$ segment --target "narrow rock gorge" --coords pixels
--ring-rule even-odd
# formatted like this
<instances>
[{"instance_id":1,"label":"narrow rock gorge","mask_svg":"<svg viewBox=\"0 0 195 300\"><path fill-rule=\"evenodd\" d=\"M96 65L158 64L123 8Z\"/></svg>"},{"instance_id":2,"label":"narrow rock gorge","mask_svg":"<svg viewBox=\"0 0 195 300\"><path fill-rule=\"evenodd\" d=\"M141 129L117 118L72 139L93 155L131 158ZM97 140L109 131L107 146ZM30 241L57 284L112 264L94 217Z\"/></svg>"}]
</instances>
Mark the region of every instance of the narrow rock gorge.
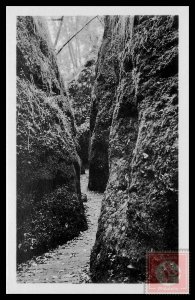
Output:
<instances>
[{"instance_id":1,"label":"narrow rock gorge","mask_svg":"<svg viewBox=\"0 0 195 300\"><path fill-rule=\"evenodd\" d=\"M89 189L97 191L105 191L98 226L96 241L91 254L90 265L93 282L124 282L137 283L145 281L146 259L146 253L150 251L172 251L178 249L178 103L178 16L106 16L104 20L105 26L102 44L98 54L94 86L92 93L92 101L90 121L90 130L91 134L89 164Z\"/></svg>"},{"instance_id":2,"label":"narrow rock gorge","mask_svg":"<svg viewBox=\"0 0 195 300\"><path fill-rule=\"evenodd\" d=\"M109 16L93 17L88 22L100 22L93 25L91 34L86 27L85 18L67 17L65 24L62 17L57 20L59 27L52 18L26 16L17 17L17 208L17 258L19 277L19 282L126 283L143 283L146 279L146 256L148 252L178 250L178 16ZM87 38L91 39L95 46L89 52ZM101 26L94 39L93 34L97 28L97 24ZM77 53L80 62L78 66L73 50ZM51 42L52 32L58 35ZM78 36L83 29L83 37ZM76 25L72 30L71 24ZM71 37L70 32L76 34Z\"/></svg>"}]
</instances>

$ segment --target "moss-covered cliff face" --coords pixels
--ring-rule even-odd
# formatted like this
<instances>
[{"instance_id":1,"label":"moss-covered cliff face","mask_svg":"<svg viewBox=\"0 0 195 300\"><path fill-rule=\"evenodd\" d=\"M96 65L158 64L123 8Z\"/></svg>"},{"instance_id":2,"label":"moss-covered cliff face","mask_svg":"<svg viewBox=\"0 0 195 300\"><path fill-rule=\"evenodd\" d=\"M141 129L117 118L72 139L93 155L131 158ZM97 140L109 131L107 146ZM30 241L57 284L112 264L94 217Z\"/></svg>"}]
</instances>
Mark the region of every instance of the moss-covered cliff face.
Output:
<instances>
[{"instance_id":1,"label":"moss-covered cliff face","mask_svg":"<svg viewBox=\"0 0 195 300\"><path fill-rule=\"evenodd\" d=\"M89 189L91 190L103 192L105 190L108 178L108 171L109 169L108 154L109 136L115 103L115 96L118 80L118 75L119 59L118 54L122 49L120 33L119 32L120 28L117 28L117 19L110 19L109 17L105 17L105 29L102 44L99 51L96 69L96 74L94 86L92 92L92 101L90 123L91 140L89 156ZM114 27L116 31L112 31Z\"/></svg>"},{"instance_id":2,"label":"moss-covered cliff face","mask_svg":"<svg viewBox=\"0 0 195 300\"><path fill-rule=\"evenodd\" d=\"M123 17L114 16L105 18L105 31L96 74L93 108L91 116L91 129L92 133L91 146L89 184L92 188L100 190L106 186L98 227L95 244L92 251L90 264L91 268L93 282L140 282L145 280L146 253L149 251L176 250L178 246L178 116L178 20L177 16L147 16ZM101 187L96 184L95 172L102 177ZM113 45L117 45L120 38L120 47L118 53ZM100 85L99 76L102 80Z\"/></svg>"},{"instance_id":3,"label":"moss-covered cliff face","mask_svg":"<svg viewBox=\"0 0 195 300\"><path fill-rule=\"evenodd\" d=\"M28 17L18 17L17 22L17 246L18 262L26 259L37 253L40 253L79 234L80 231L87 228L81 196L80 187L80 162L77 152L76 131L71 110L58 69L55 56L51 48L46 26L42 18Z\"/></svg>"},{"instance_id":4,"label":"moss-covered cliff face","mask_svg":"<svg viewBox=\"0 0 195 300\"><path fill-rule=\"evenodd\" d=\"M79 156L81 160L81 173L85 173L85 168L88 168L89 163L88 159L89 155L89 148L90 132L89 128L90 126L89 122L90 118L91 102L91 96L92 88L94 83L96 58L97 54L97 50L94 50L89 57L83 68L80 72L76 79L70 82L68 86L68 90L71 104L74 112L75 121L77 128L78 152Z\"/></svg>"}]
</instances>

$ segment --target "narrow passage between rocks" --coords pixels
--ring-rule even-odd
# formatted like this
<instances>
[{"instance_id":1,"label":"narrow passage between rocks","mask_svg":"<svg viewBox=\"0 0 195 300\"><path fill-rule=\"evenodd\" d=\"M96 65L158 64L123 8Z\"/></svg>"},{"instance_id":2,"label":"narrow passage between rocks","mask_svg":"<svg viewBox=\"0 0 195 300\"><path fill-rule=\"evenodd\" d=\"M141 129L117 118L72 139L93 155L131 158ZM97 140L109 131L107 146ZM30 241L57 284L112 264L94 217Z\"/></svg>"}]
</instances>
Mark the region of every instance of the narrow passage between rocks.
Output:
<instances>
[{"instance_id":1,"label":"narrow passage between rocks","mask_svg":"<svg viewBox=\"0 0 195 300\"><path fill-rule=\"evenodd\" d=\"M88 180L88 170L86 170L86 174L81 175L81 191L87 195L88 200L84 204L88 225L88 230L81 232L79 236L61 246L42 255L32 259L25 263L21 264L18 268L17 277L17 281L23 283L58 283L62 282L73 283L86 283L91 282L89 272L89 263L91 250L94 245L101 206L101 202L103 194L92 192L87 190Z\"/></svg>"}]
</instances>

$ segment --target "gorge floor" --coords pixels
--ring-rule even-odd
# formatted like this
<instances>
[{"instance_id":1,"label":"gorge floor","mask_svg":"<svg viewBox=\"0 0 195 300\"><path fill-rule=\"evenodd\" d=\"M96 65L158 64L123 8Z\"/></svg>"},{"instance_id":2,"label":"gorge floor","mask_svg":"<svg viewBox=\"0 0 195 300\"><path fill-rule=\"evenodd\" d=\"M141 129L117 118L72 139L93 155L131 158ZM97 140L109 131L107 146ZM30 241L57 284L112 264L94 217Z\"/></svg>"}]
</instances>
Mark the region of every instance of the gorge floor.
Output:
<instances>
[{"instance_id":1,"label":"gorge floor","mask_svg":"<svg viewBox=\"0 0 195 300\"><path fill-rule=\"evenodd\" d=\"M42 255L32 259L25 263L19 265L17 273L17 282L20 283L90 283L89 263L91 250L95 242L96 233L97 231L98 219L100 212L103 194L92 192L87 190L88 180L88 170L85 174L81 175L81 191L86 194L88 199L86 203L84 203L88 226L88 230L81 232L79 236L68 242Z\"/></svg>"}]
</instances>

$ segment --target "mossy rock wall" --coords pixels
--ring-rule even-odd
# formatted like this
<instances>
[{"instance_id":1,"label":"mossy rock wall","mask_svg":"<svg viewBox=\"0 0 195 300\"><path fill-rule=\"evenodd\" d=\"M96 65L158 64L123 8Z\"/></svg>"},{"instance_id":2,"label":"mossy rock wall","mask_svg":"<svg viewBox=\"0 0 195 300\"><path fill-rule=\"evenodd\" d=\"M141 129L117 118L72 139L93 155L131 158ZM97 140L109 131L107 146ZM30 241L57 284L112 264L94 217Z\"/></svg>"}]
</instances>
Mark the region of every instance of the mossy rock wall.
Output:
<instances>
[{"instance_id":1,"label":"mossy rock wall","mask_svg":"<svg viewBox=\"0 0 195 300\"><path fill-rule=\"evenodd\" d=\"M52 49L44 19L40 17L17 17L17 24L17 257L19 262L29 258L33 255L40 253L77 235L87 228L83 205L81 201L80 180L80 160L77 152L78 146L76 138L76 129L71 109L58 68L55 55Z\"/></svg>"},{"instance_id":2,"label":"mossy rock wall","mask_svg":"<svg viewBox=\"0 0 195 300\"><path fill-rule=\"evenodd\" d=\"M91 144L89 185L92 189L101 190L106 186L98 226L95 244L92 251L90 265L93 282L124 282L137 283L145 281L146 253L150 251L173 251L178 249L178 16L172 16L106 16L105 21L105 31L101 49L99 53L99 63L96 73L96 80L94 90L94 98L91 117L91 131L92 137ZM100 188L97 183L96 174L103 177ZM120 47L116 50L119 39L121 39Z\"/></svg>"},{"instance_id":3,"label":"mossy rock wall","mask_svg":"<svg viewBox=\"0 0 195 300\"><path fill-rule=\"evenodd\" d=\"M96 66L96 70L94 86L92 92L92 97L90 121L90 133L91 137L89 155L89 189L91 190L103 192L105 190L109 174L109 163L108 159L109 137L112 121L112 117L115 105L115 95L118 82L118 74L119 58L118 54L122 49L121 38L118 27L114 33L113 30L115 20L109 17L105 17L105 28L102 43L98 54L98 58Z\"/></svg>"},{"instance_id":4,"label":"mossy rock wall","mask_svg":"<svg viewBox=\"0 0 195 300\"><path fill-rule=\"evenodd\" d=\"M71 105L73 109L74 113L75 121L77 129L78 153L81 160L82 168L81 172L84 173L85 169L89 167L89 150L90 132L89 125L90 121L91 101L91 95L94 82L95 74L95 69L97 54L97 50L94 50L90 55L84 66L75 79L68 84L68 91Z\"/></svg>"}]
</instances>

